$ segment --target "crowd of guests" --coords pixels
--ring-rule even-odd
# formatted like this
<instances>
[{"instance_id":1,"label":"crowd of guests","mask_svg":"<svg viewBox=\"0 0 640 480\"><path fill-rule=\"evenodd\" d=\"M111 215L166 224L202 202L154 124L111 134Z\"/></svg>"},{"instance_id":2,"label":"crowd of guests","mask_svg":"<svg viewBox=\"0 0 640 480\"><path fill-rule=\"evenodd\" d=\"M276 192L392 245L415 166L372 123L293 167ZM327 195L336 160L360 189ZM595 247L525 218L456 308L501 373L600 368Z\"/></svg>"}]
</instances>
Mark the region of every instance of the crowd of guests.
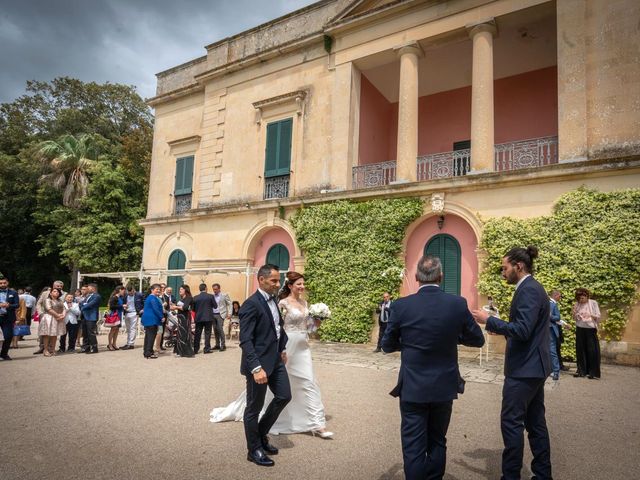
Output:
<instances>
[{"instance_id":1,"label":"crowd of guests","mask_svg":"<svg viewBox=\"0 0 640 480\"><path fill-rule=\"evenodd\" d=\"M189 358L199 351L203 330L204 334L204 353L226 350L224 329L226 321L228 335L238 323L239 302L231 300L218 283L212 285L213 294L207 293L207 285L201 284L200 294L192 297L189 285L182 285L176 298L171 288L163 284L153 284L147 294L137 291L134 286L117 286L108 298L106 310L101 324L100 308L102 300L95 283L84 285L71 294L64 290L64 282L57 280L49 287L44 288L37 298L33 294L31 287L15 290L9 288L9 280L0 276L0 327L1 359L10 361L9 348L17 348L24 335L13 335L18 326L28 326L30 334L39 336L38 347L34 353L49 357L64 353L99 353L97 337L99 324L108 330L106 349L110 351L134 349L140 321L145 328L145 342L144 357L156 359L160 352L166 350L165 344L173 345L175 354ZM118 336L122 328L127 340L122 346L118 346ZM215 346L211 346L212 331L215 336Z\"/></svg>"}]
</instances>

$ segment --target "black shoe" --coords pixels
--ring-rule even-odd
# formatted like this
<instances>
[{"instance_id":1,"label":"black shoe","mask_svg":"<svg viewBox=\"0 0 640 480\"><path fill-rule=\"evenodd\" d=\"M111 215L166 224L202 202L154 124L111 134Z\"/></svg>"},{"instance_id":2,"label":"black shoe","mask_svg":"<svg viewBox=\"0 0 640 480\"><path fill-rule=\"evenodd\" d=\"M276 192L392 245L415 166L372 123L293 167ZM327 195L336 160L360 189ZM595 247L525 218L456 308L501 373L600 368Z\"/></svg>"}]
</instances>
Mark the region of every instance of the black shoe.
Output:
<instances>
[{"instance_id":1,"label":"black shoe","mask_svg":"<svg viewBox=\"0 0 640 480\"><path fill-rule=\"evenodd\" d=\"M381 349L380 348L376 348L373 352L374 353L380 353L381 351Z\"/></svg>"},{"instance_id":2,"label":"black shoe","mask_svg":"<svg viewBox=\"0 0 640 480\"><path fill-rule=\"evenodd\" d=\"M33 352L33 355L43 354L44 350L42 349L38 349L37 351Z\"/></svg>"},{"instance_id":3,"label":"black shoe","mask_svg":"<svg viewBox=\"0 0 640 480\"><path fill-rule=\"evenodd\" d=\"M71 349L67 350L67 353L76 353L76 350L74 349Z\"/></svg>"},{"instance_id":4,"label":"black shoe","mask_svg":"<svg viewBox=\"0 0 640 480\"><path fill-rule=\"evenodd\" d=\"M222 352L226 350L226 346L225 348L224 346L220 348L220 352Z\"/></svg>"},{"instance_id":5,"label":"black shoe","mask_svg":"<svg viewBox=\"0 0 640 480\"><path fill-rule=\"evenodd\" d=\"M579 377L584 377L584 375L580 373L574 373L573 376L574 377L578 378Z\"/></svg>"},{"instance_id":6,"label":"black shoe","mask_svg":"<svg viewBox=\"0 0 640 480\"><path fill-rule=\"evenodd\" d=\"M276 447L269 443L269 438L266 436L262 438L262 447L264 451L265 452L270 455L277 455L279 451Z\"/></svg>"},{"instance_id":7,"label":"black shoe","mask_svg":"<svg viewBox=\"0 0 640 480\"><path fill-rule=\"evenodd\" d=\"M249 453L248 451L247 460L256 464L256 465L269 467L275 465L275 462L271 459L260 449L257 449Z\"/></svg>"},{"instance_id":8,"label":"black shoe","mask_svg":"<svg viewBox=\"0 0 640 480\"><path fill-rule=\"evenodd\" d=\"M212 353L212 350L208 350L206 348L203 352L203 354L208 354Z\"/></svg>"},{"instance_id":9,"label":"black shoe","mask_svg":"<svg viewBox=\"0 0 640 480\"><path fill-rule=\"evenodd\" d=\"M560 367L560 370L563 371L568 371L571 369L567 366L564 366L564 365Z\"/></svg>"},{"instance_id":10,"label":"black shoe","mask_svg":"<svg viewBox=\"0 0 640 480\"><path fill-rule=\"evenodd\" d=\"M96 349L92 349L90 350L86 350L85 353L88 354L93 354L98 353L98 350Z\"/></svg>"},{"instance_id":11,"label":"black shoe","mask_svg":"<svg viewBox=\"0 0 640 480\"><path fill-rule=\"evenodd\" d=\"M64 354L65 352L66 351L62 349L58 349L57 352L59 354Z\"/></svg>"},{"instance_id":12,"label":"black shoe","mask_svg":"<svg viewBox=\"0 0 640 480\"><path fill-rule=\"evenodd\" d=\"M13 359L7 354L4 355L0 355L0 359L1 358L6 361L9 361Z\"/></svg>"}]
</instances>

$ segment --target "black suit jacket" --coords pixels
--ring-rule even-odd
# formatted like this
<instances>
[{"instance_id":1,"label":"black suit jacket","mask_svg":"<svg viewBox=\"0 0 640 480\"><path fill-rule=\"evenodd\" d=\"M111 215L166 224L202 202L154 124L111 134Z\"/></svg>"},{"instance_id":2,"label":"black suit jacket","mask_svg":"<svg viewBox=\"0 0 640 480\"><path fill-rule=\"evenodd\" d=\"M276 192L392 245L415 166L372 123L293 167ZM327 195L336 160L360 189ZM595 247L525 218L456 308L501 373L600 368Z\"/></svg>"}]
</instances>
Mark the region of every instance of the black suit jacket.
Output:
<instances>
[{"instance_id":1,"label":"black suit jacket","mask_svg":"<svg viewBox=\"0 0 640 480\"><path fill-rule=\"evenodd\" d=\"M462 297L445 293L437 286L424 286L415 294L394 301L390 309L390 317L381 346L384 352L401 351L401 364L397 387L390 393L394 396L399 396L402 401L420 403L443 402L457 399L459 374L457 347L459 343L474 347L481 347L484 343L484 335L469 311L466 300Z\"/></svg>"},{"instance_id":2,"label":"black suit jacket","mask_svg":"<svg viewBox=\"0 0 640 480\"><path fill-rule=\"evenodd\" d=\"M195 323L206 322L210 322L214 321L213 309L218 307L213 295L206 292L201 292L193 298L192 305L193 312L195 311Z\"/></svg>"},{"instance_id":3,"label":"black suit jacket","mask_svg":"<svg viewBox=\"0 0 640 480\"><path fill-rule=\"evenodd\" d=\"M268 377L281 360L281 352L285 349L288 338L284 328L284 322L278 309L278 320L280 327L280 337L278 342L273 316L267 302L258 290L242 304L239 312L240 334L240 346L242 350L241 367L241 374L248 375L257 367L261 365Z\"/></svg>"},{"instance_id":4,"label":"black suit jacket","mask_svg":"<svg viewBox=\"0 0 640 480\"><path fill-rule=\"evenodd\" d=\"M509 317L509 323L495 317L489 317L486 327L487 330L505 336L507 340L504 371L505 376L517 378L546 378L551 372L550 349L550 309L548 296L542 285L530 275L521 283L514 294L511 305Z\"/></svg>"},{"instance_id":5,"label":"black suit jacket","mask_svg":"<svg viewBox=\"0 0 640 480\"><path fill-rule=\"evenodd\" d=\"M383 320L383 314L386 310L386 319L388 322L389 314L389 310L393 301L389 301L389 307L384 307L384 301L381 301L376 309L376 313L378 314L378 321L384 323Z\"/></svg>"}]
</instances>

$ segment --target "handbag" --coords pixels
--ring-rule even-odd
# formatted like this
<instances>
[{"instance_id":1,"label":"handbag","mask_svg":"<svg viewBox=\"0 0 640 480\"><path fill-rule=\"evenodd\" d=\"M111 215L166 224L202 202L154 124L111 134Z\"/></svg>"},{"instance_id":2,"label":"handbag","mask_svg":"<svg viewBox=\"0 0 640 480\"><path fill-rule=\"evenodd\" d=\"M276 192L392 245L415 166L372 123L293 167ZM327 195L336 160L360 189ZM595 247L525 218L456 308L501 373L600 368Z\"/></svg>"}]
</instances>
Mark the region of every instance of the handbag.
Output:
<instances>
[{"instance_id":1,"label":"handbag","mask_svg":"<svg viewBox=\"0 0 640 480\"><path fill-rule=\"evenodd\" d=\"M30 326L26 324L22 325L14 325L13 330L13 335L16 336L26 336L31 335L31 333Z\"/></svg>"},{"instance_id":2,"label":"handbag","mask_svg":"<svg viewBox=\"0 0 640 480\"><path fill-rule=\"evenodd\" d=\"M116 311L109 313L105 312L104 321L104 326L107 327L115 327L120 325L120 318L117 311Z\"/></svg>"}]
</instances>

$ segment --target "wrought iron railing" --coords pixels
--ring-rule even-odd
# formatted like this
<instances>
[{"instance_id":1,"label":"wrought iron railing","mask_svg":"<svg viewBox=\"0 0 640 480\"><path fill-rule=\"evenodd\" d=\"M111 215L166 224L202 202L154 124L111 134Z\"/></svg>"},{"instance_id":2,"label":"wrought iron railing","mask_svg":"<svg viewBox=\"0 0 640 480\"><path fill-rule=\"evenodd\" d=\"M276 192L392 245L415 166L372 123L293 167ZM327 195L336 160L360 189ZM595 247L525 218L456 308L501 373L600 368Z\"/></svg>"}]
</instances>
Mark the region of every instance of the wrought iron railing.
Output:
<instances>
[{"instance_id":1,"label":"wrought iron railing","mask_svg":"<svg viewBox=\"0 0 640 480\"><path fill-rule=\"evenodd\" d=\"M175 195L175 214L178 215L182 214L190 210L192 205L192 193L184 195Z\"/></svg>"},{"instance_id":2,"label":"wrought iron railing","mask_svg":"<svg viewBox=\"0 0 640 480\"><path fill-rule=\"evenodd\" d=\"M421 181L455 177L465 175L470 171L470 150L467 149L425 155L417 158L417 180Z\"/></svg>"},{"instance_id":3,"label":"wrought iron railing","mask_svg":"<svg viewBox=\"0 0 640 480\"><path fill-rule=\"evenodd\" d=\"M533 139L512 142L495 145L495 171L508 171L526 168L538 167L558 163L558 137L542 137Z\"/></svg>"},{"instance_id":4,"label":"wrought iron railing","mask_svg":"<svg viewBox=\"0 0 640 480\"><path fill-rule=\"evenodd\" d=\"M289 185L290 175L281 176L265 178L264 199L284 198L288 197L289 189Z\"/></svg>"},{"instance_id":5,"label":"wrought iron railing","mask_svg":"<svg viewBox=\"0 0 640 480\"><path fill-rule=\"evenodd\" d=\"M396 177L396 161L386 161L380 163L361 165L352 168L352 184L354 189L374 187L387 185L394 181Z\"/></svg>"}]
</instances>

